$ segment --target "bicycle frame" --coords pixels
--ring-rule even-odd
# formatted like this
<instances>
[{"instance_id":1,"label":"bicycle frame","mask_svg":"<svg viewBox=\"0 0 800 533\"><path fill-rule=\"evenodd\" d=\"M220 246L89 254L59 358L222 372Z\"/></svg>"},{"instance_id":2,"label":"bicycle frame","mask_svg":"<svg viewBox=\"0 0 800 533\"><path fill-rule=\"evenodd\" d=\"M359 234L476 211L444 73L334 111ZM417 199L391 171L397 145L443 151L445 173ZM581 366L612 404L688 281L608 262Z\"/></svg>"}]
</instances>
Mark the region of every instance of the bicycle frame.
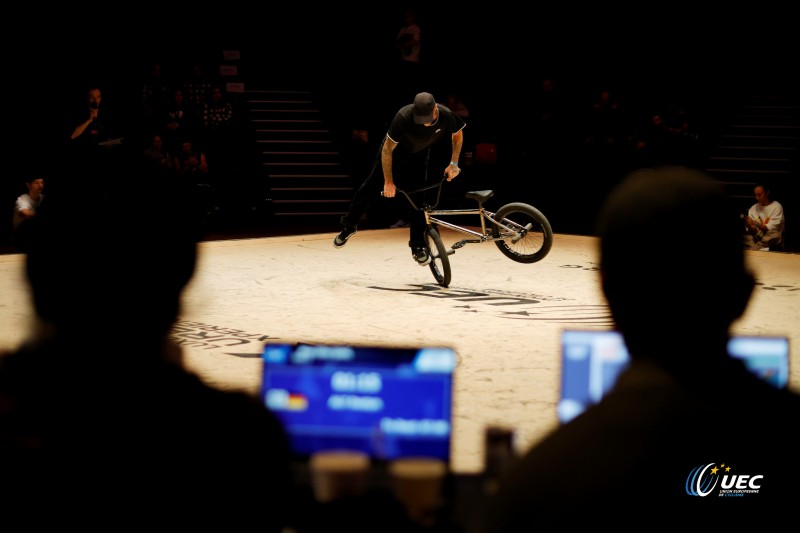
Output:
<instances>
[{"instance_id":1,"label":"bicycle frame","mask_svg":"<svg viewBox=\"0 0 800 533\"><path fill-rule=\"evenodd\" d=\"M497 223L492 217L495 213L488 212L480 203L477 209L465 209L441 210L430 208L423 208L425 216L426 222L429 225L433 223L452 230L478 238L481 242L494 239L487 231L486 219L490 220L497 225ZM481 224L481 233L462 226L437 218L439 216L450 216L453 215L479 215Z\"/></svg>"},{"instance_id":2,"label":"bicycle frame","mask_svg":"<svg viewBox=\"0 0 800 533\"><path fill-rule=\"evenodd\" d=\"M435 224L466 235L472 236L476 240L463 240L454 244L452 248L459 248L468 243L473 243L511 239L514 243L524 236L526 230L531 229L523 227L514 228L504 224L495 218L496 213L485 209L482 203L491 196L483 198L476 196L472 197L478 202L478 208L460 209L437 209L441 195L442 186L446 178L436 184L409 192L398 189L407 199L414 209L423 211L427 225ZM479 215L481 231L480 232L437 218L443 216L455 216L458 215ZM417 206L409 195L438 187L436 201L432 204L425 204L421 207ZM491 223L501 229L497 236L493 235L487 222Z\"/></svg>"}]
</instances>

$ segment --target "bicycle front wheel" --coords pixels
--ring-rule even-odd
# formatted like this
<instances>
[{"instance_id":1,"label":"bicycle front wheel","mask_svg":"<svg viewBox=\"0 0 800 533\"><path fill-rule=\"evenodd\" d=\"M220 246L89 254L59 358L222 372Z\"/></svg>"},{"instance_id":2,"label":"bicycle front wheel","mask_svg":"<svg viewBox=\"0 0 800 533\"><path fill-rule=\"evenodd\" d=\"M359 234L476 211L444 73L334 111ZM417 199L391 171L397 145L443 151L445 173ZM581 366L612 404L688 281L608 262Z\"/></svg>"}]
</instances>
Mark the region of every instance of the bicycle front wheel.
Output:
<instances>
[{"instance_id":1,"label":"bicycle front wheel","mask_svg":"<svg viewBox=\"0 0 800 533\"><path fill-rule=\"evenodd\" d=\"M444 287L448 286L451 280L451 270L447 250L437 230L434 226L429 226L425 233L426 245L431 258L429 265L431 271L438 284Z\"/></svg>"},{"instance_id":2,"label":"bicycle front wheel","mask_svg":"<svg viewBox=\"0 0 800 533\"><path fill-rule=\"evenodd\" d=\"M517 262L524 263L532 263L540 261L548 254L552 246L553 236L551 225L547 219L539 210L528 204L522 203L510 203L500 208L497 212L495 217L505 228L492 224L492 231L495 244L505 256Z\"/></svg>"}]
</instances>

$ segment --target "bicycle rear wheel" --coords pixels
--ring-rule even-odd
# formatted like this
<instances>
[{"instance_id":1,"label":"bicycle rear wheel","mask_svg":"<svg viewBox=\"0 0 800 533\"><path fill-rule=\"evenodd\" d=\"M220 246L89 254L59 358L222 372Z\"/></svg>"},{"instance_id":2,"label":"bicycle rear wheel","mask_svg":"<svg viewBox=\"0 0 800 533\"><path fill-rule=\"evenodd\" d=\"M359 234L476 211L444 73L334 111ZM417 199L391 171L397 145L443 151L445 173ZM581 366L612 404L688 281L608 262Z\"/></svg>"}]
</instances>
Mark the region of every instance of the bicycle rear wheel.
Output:
<instances>
[{"instance_id":1,"label":"bicycle rear wheel","mask_svg":"<svg viewBox=\"0 0 800 533\"><path fill-rule=\"evenodd\" d=\"M444 287L449 285L451 278L451 270L447 250L437 230L434 226L429 226L426 230L425 235L426 245L431 258L429 265L431 271L438 284Z\"/></svg>"},{"instance_id":2,"label":"bicycle rear wheel","mask_svg":"<svg viewBox=\"0 0 800 533\"><path fill-rule=\"evenodd\" d=\"M552 229L548 220L539 210L528 204L522 203L510 203L500 208L497 212L495 218L512 230L506 230L496 225L492 225L492 232L496 245L505 256L517 262L524 263L533 263L541 260L548 254L551 248L553 239Z\"/></svg>"}]
</instances>

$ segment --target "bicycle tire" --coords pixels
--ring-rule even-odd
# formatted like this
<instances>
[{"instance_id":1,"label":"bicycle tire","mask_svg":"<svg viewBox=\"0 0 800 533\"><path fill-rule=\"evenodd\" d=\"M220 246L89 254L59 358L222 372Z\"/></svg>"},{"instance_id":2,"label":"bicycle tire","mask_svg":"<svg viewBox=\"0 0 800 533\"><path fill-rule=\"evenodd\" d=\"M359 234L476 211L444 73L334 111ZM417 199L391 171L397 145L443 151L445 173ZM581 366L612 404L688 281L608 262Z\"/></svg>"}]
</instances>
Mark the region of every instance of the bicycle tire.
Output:
<instances>
[{"instance_id":1,"label":"bicycle tire","mask_svg":"<svg viewBox=\"0 0 800 533\"><path fill-rule=\"evenodd\" d=\"M526 231L524 236L516 242L508 239L494 241L496 245L505 256L517 262L524 263L535 263L546 257L552 247L553 235L551 226L547 218L537 209L529 204L521 203L510 203L500 208L494 217L505 225L522 228L530 224L530 229ZM499 239L501 228L492 224L492 234L495 239Z\"/></svg>"},{"instance_id":2,"label":"bicycle tire","mask_svg":"<svg viewBox=\"0 0 800 533\"><path fill-rule=\"evenodd\" d=\"M425 233L426 245L431 258L429 265L431 271L438 284L447 288L451 280L451 269L447 249L444 244L437 229L433 226L428 226Z\"/></svg>"}]
</instances>

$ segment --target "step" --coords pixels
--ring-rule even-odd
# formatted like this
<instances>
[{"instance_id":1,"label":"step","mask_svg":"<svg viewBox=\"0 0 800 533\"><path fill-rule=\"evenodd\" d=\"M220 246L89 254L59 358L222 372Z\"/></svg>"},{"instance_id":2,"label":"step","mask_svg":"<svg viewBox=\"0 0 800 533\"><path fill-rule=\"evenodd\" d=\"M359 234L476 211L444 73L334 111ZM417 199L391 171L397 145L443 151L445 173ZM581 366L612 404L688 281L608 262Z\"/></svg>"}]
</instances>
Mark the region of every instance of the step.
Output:
<instances>
[{"instance_id":1,"label":"step","mask_svg":"<svg viewBox=\"0 0 800 533\"><path fill-rule=\"evenodd\" d=\"M327 216L334 217L331 225L333 231L340 231L340 227L339 220L341 216L346 214L350 204L333 205L327 204L294 205L274 202L270 206L273 217L314 217Z\"/></svg>"},{"instance_id":2,"label":"step","mask_svg":"<svg viewBox=\"0 0 800 533\"><path fill-rule=\"evenodd\" d=\"M710 167L705 169L709 173L716 175L740 176L750 174L757 176L762 179L789 176L793 173L789 170L763 170L743 169L739 169L720 167Z\"/></svg>"},{"instance_id":3,"label":"step","mask_svg":"<svg viewBox=\"0 0 800 533\"><path fill-rule=\"evenodd\" d=\"M304 157L295 155L278 156L274 155L270 156L262 156L263 167L272 171L279 172L279 168L295 169L299 167L316 168L335 168L337 172L342 172L343 164L338 157L326 156L308 156Z\"/></svg>"},{"instance_id":4,"label":"step","mask_svg":"<svg viewBox=\"0 0 800 533\"><path fill-rule=\"evenodd\" d=\"M781 146L770 147L766 146L750 146L745 144L737 145L727 145L723 144L716 147L716 154L720 156L732 156L762 158L769 158L790 159L797 154L800 148L785 147Z\"/></svg>"},{"instance_id":5,"label":"step","mask_svg":"<svg viewBox=\"0 0 800 533\"><path fill-rule=\"evenodd\" d=\"M331 130L320 121L314 120L285 120L264 119L260 120L255 120L251 121L255 128L255 132L260 136L274 136L275 133L318 133L330 134Z\"/></svg>"},{"instance_id":6,"label":"step","mask_svg":"<svg viewBox=\"0 0 800 533\"><path fill-rule=\"evenodd\" d=\"M295 129L275 128L271 129L259 128L255 130L256 142L270 142L279 141L287 143L292 141L315 142L331 141L332 134L329 129L313 128L302 128Z\"/></svg>"},{"instance_id":7,"label":"step","mask_svg":"<svg viewBox=\"0 0 800 533\"><path fill-rule=\"evenodd\" d=\"M295 161L271 161L263 162L262 164L267 170L274 169L277 173L282 169L288 169L300 167L303 168L329 168L340 169L343 165L337 161L320 161L316 162L306 161L305 160L301 161L293 160Z\"/></svg>"},{"instance_id":8,"label":"step","mask_svg":"<svg viewBox=\"0 0 800 533\"><path fill-rule=\"evenodd\" d=\"M284 89L255 89L249 84L243 94L249 97L270 97L294 95L307 96L311 97L314 93L307 89L292 89L288 88Z\"/></svg>"},{"instance_id":9,"label":"step","mask_svg":"<svg viewBox=\"0 0 800 533\"><path fill-rule=\"evenodd\" d=\"M743 114L751 113L774 114L785 114L800 117L800 106L797 101L792 102L789 98L783 98L770 101L753 102L742 105L739 109Z\"/></svg>"},{"instance_id":10,"label":"step","mask_svg":"<svg viewBox=\"0 0 800 533\"><path fill-rule=\"evenodd\" d=\"M791 169L791 158L769 158L726 156L713 156L709 158L708 166L733 170L772 171L786 171Z\"/></svg>"},{"instance_id":11,"label":"step","mask_svg":"<svg viewBox=\"0 0 800 533\"><path fill-rule=\"evenodd\" d=\"M781 128L800 129L800 118L796 116L781 114L770 115L760 114L738 114L731 117L731 124L735 127L743 126L748 127Z\"/></svg>"},{"instance_id":12,"label":"step","mask_svg":"<svg viewBox=\"0 0 800 533\"><path fill-rule=\"evenodd\" d=\"M784 136L796 138L800 135L800 126L794 125L779 125L757 124L733 124L728 127L733 134L758 136Z\"/></svg>"},{"instance_id":13,"label":"step","mask_svg":"<svg viewBox=\"0 0 800 533\"><path fill-rule=\"evenodd\" d=\"M295 191L299 190L308 189L327 190L331 189L340 190L347 189L352 191L354 184L353 180L349 175L339 174L323 175L325 174L299 174L295 175L287 174L268 174L266 177L269 183L270 189L275 190Z\"/></svg>"},{"instance_id":14,"label":"step","mask_svg":"<svg viewBox=\"0 0 800 533\"><path fill-rule=\"evenodd\" d=\"M785 148L796 149L800 140L800 136L796 135L779 135L763 133L758 134L741 130L735 133L727 133L720 136L720 143L724 145L740 145L752 147L773 148Z\"/></svg>"},{"instance_id":15,"label":"step","mask_svg":"<svg viewBox=\"0 0 800 533\"><path fill-rule=\"evenodd\" d=\"M312 152L337 151L334 143L325 141L325 139L319 138L293 139L285 137L278 139L259 139L255 141L259 153L262 157L262 159L266 159L266 152Z\"/></svg>"},{"instance_id":16,"label":"step","mask_svg":"<svg viewBox=\"0 0 800 533\"><path fill-rule=\"evenodd\" d=\"M313 206L327 205L326 210L332 206L339 206L346 210L352 199L352 195L328 196L323 196L319 191L309 190L309 195L304 197L290 196L286 196L278 194L271 194L271 201L274 205Z\"/></svg>"},{"instance_id":17,"label":"step","mask_svg":"<svg viewBox=\"0 0 800 533\"><path fill-rule=\"evenodd\" d=\"M303 108L318 108L318 103L312 98L255 98L247 95L244 100L252 109L277 106L282 108L286 107Z\"/></svg>"}]
</instances>

